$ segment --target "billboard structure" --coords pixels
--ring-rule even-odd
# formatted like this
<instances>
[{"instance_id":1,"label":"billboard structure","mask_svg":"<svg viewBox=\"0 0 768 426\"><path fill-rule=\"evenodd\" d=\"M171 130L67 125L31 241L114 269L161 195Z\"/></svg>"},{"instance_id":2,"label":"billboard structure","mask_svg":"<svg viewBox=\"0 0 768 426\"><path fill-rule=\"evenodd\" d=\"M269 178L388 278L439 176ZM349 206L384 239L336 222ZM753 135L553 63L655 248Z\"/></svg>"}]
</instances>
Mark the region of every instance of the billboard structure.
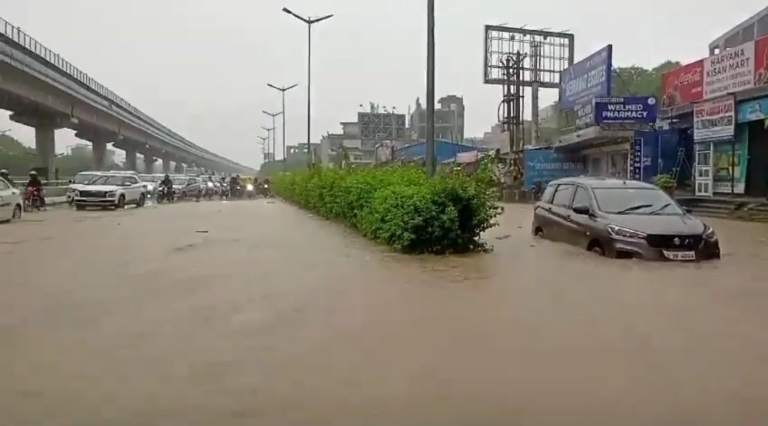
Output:
<instances>
[{"instance_id":1,"label":"billboard structure","mask_svg":"<svg viewBox=\"0 0 768 426\"><path fill-rule=\"evenodd\" d=\"M405 114L391 113L365 112L358 112L358 121L361 140L396 140L405 138L406 132L406 118Z\"/></svg>"},{"instance_id":2,"label":"billboard structure","mask_svg":"<svg viewBox=\"0 0 768 426\"><path fill-rule=\"evenodd\" d=\"M524 87L532 87L535 83L541 88L560 88L560 73L573 64L574 52L574 35L570 33L539 30L501 26L485 25L485 34L484 84L505 85L509 79L503 64L507 57L513 56L519 53L523 56L528 58L527 64L521 66L520 79L520 85Z\"/></svg>"}]
</instances>

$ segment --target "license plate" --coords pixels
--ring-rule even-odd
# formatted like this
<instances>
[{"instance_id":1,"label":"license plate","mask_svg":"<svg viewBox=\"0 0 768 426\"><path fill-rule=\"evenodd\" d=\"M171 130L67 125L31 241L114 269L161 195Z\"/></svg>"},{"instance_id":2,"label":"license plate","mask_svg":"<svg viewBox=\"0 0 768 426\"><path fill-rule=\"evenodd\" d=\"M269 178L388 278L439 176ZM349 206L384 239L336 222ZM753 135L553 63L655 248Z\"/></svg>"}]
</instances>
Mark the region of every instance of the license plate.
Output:
<instances>
[{"instance_id":1,"label":"license plate","mask_svg":"<svg viewBox=\"0 0 768 426\"><path fill-rule=\"evenodd\" d=\"M685 261L696 260L695 252L691 251L663 251L664 256L671 260L678 260Z\"/></svg>"}]
</instances>

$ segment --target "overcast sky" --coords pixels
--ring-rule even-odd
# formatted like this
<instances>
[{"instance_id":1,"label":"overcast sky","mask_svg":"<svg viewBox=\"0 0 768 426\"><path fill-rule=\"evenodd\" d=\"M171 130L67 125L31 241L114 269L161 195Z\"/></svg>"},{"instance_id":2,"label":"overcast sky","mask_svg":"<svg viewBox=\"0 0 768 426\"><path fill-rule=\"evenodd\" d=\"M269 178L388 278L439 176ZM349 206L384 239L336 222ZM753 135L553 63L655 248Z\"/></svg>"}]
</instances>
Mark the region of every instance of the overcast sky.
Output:
<instances>
[{"instance_id":1,"label":"overcast sky","mask_svg":"<svg viewBox=\"0 0 768 426\"><path fill-rule=\"evenodd\" d=\"M0 0L0 16L19 27L145 112L197 144L242 163L254 166L261 161L256 139L271 122L261 110L280 110L280 93L266 87L267 81L277 85L301 84L287 95L287 144L304 143L306 128L306 64L307 34L305 25L281 12L284 5L304 15L336 14L332 19L317 25L313 31L313 89L312 140L318 141L321 134L340 131L339 121L353 121L361 103L376 102L405 112L417 97L425 97L426 0L130 0ZM436 0L437 97L447 94L464 95L468 136L480 136L496 122L499 88L482 85L483 25L504 23L531 28L569 29L576 35L576 60L610 43L614 44L614 66L632 65L653 66L667 59L690 61L706 56L709 42L765 6L765 0L739 0L726 7L708 7L700 0L646 0L641 2L594 0L511 1L507 0ZM32 130L8 121L6 112L0 116L0 130L10 127L13 135L31 145L34 139ZM57 151L77 141L71 131L57 132ZM542 102L550 102L558 97L555 90L544 90Z\"/></svg>"}]
</instances>

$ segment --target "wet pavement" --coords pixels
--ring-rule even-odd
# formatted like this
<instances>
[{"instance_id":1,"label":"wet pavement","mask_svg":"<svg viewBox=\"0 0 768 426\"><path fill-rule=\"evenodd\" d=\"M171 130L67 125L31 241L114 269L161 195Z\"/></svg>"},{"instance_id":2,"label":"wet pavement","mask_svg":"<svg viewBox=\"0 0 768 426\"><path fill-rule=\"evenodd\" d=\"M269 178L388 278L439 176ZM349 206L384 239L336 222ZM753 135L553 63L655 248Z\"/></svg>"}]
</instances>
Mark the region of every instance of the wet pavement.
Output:
<instances>
[{"instance_id":1,"label":"wet pavement","mask_svg":"<svg viewBox=\"0 0 768 426\"><path fill-rule=\"evenodd\" d=\"M142 210L79 212L63 209L28 215L24 222L0 227L0 425L185 425L544 425L567 424L612 425L762 425L768 417L768 225L710 220L723 242L724 260L712 263L685 264L606 260L567 246L531 238L529 207L511 206L487 238L497 248L492 254L451 257L410 257L393 254L343 228L286 205L260 200L229 203L209 202L154 206Z\"/></svg>"}]
</instances>

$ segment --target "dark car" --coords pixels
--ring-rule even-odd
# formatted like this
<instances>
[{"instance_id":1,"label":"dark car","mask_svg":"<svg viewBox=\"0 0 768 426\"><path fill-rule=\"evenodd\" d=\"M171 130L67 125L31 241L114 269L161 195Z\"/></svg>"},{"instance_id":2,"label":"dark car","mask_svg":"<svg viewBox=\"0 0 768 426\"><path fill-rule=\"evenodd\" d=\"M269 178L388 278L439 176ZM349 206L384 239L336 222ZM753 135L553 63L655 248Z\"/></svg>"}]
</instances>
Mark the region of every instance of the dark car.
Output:
<instances>
[{"instance_id":1,"label":"dark car","mask_svg":"<svg viewBox=\"0 0 768 426\"><path fill-rule=\"evenodd\" d=\"M720 248L717 235L711 227L689 214L664 192L655 186L637 181L601 178L578 177L561 179L550 183L535 206L531 233L556 241L566 242L607 257L636 258L651 260L700 260L720 258Z\"/></svg>"}]
</instances>

